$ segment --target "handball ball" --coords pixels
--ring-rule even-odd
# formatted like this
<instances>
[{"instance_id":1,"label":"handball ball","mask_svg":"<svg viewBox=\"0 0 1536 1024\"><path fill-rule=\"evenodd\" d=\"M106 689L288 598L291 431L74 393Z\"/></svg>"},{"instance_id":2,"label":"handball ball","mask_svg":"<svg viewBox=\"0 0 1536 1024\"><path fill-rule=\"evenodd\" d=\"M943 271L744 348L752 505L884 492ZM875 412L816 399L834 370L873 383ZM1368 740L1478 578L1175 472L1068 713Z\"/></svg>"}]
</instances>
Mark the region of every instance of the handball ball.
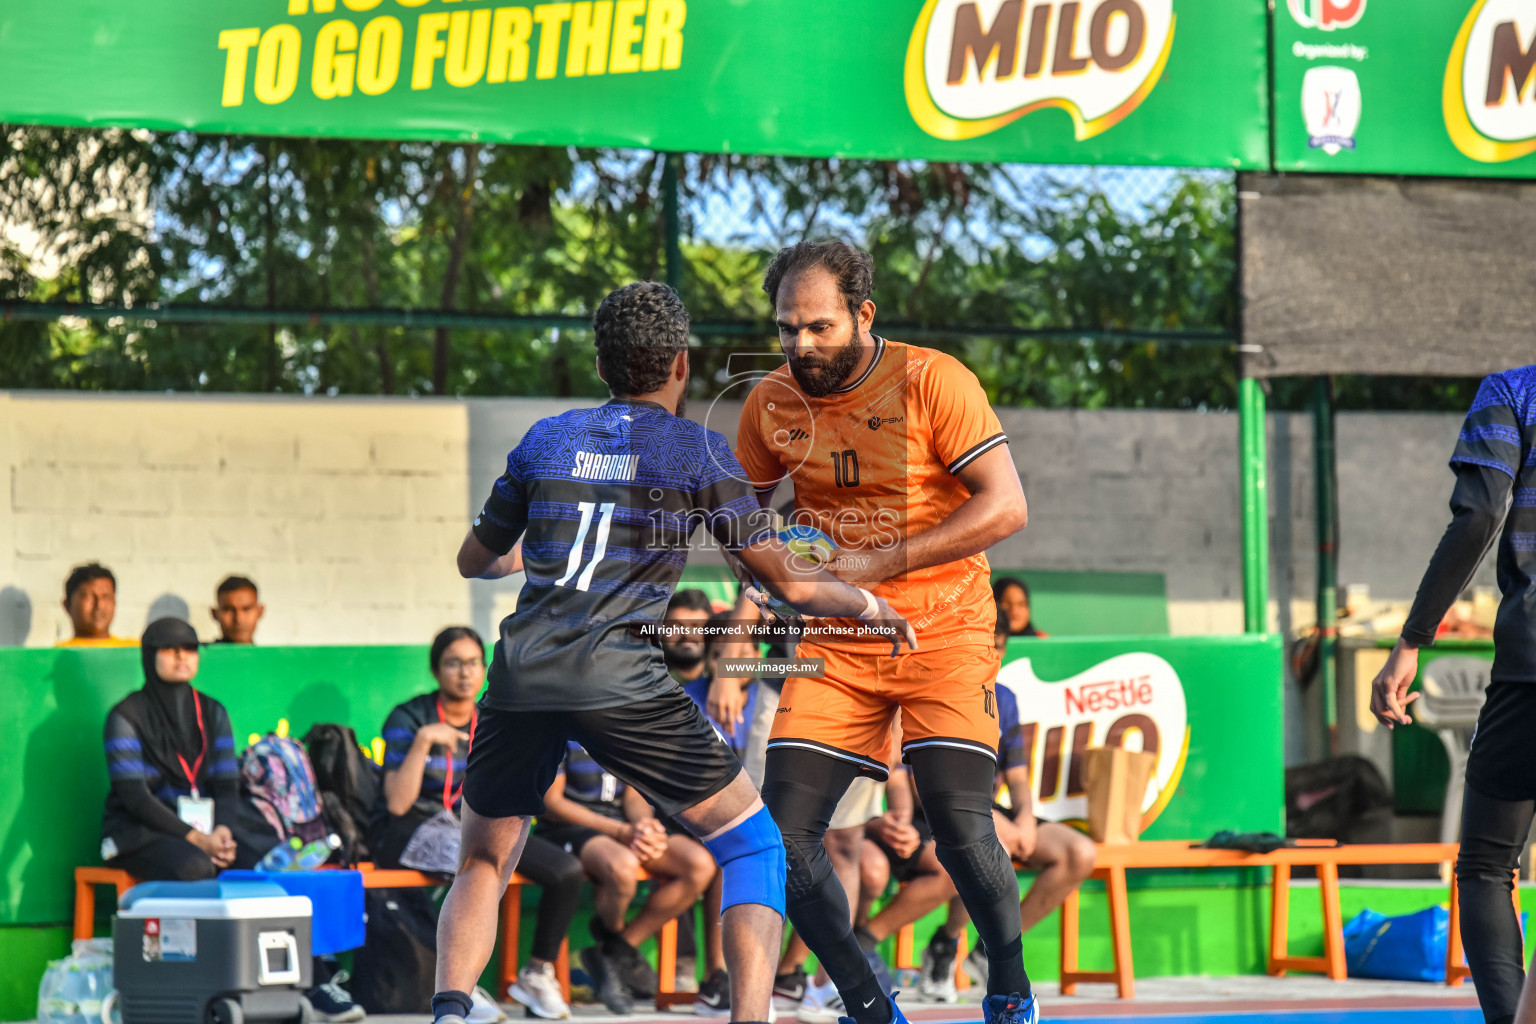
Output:
<instances>
[{"instance_id":1,"label":"handball ball","mask_svg":"<svg viewBox=\"0 0 1536 1024\"><path fill-rule=\"evenodd\" d=\"M837 549L829 537L817 528L805 525L788 525L780 529L777 534L778 538L784 542L792 553L819 566L826 564L835 556Z\"/></svg>"},{"instance_id":2,"label":"handball ball","mask_svg":"<svg viewBox=\"0 0 1536 1024\"><path fill-rule=\"evenodd\" d=\"M823 566L835 557L837 548L827 535L815 527L799 524L791 525L779 520L777 524L776 536L785 543L791 553L818 566ZM754 585L768 602L769 610L784 619L800 615L792 607L778 599L760 582L754 580Z\"/></svg>"}]
</instances>

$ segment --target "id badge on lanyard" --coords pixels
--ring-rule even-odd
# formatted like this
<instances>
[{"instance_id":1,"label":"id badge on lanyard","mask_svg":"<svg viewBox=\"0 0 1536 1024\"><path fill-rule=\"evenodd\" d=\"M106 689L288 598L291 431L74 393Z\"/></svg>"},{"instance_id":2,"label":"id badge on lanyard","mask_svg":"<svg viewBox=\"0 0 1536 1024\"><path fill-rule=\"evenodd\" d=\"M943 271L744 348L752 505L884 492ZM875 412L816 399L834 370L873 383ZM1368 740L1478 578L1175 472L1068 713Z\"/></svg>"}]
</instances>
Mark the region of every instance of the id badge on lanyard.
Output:
<instances>
[{"instance_id":1,"label":"id badge on lanyard","mask_svg":"<svg viewBox=\"0 0 1536 1024\"><path fill-rule=\"evenodd\" d=\"M191 796L178 796L177 801L177 813L180 820L192 828L205 834L211 834L214 828L214 801L199 794L197 778L207 752L207 737L198 696L194 689L193 694L194 705L201 742L200 752L190 767L183 756L178 752L177 757L190 789Z\"/></svg>"},{"instance_id":2,"label":"id badge on lanyard","mask_svg":"<svg viewBox=\"0 0 1536 1024\"><path fill-rule=\"evenodd\" d=\"M454 763L456 744L446 747L446 770L442 800L445 811L451 812L460 799L464 784L462 779L456 789L453 785ZM478 722L478 706L472 708L472 712L469 730L468 752L472 751L474 735ZM439 722L446 722L441 700L437 700L437 713Z\"/></svg>"},{"instance_id":3,"label":"id badge on lanyard","mask_svg":"<svg viewBox=\"0 0 1536 1024\"><path fill-rule=\"evenodd\" d=\"M178 796L177 801L177 814L181 821L196 830L205 834L211 834L214 828L214 802L211 798L192 796Z\"/></svg>"}]
</instances>

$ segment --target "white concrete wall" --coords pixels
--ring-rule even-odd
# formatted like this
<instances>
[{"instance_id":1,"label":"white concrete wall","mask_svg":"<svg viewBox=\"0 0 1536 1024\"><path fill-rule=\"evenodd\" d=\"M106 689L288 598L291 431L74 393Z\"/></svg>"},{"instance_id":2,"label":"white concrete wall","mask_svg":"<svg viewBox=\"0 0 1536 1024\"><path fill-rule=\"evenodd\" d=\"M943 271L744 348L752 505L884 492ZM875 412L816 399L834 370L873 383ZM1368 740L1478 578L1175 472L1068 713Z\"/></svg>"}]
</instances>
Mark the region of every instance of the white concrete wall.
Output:
<instances>
[{"instance_id":1,"label":"white concrete wall","mask_svg":"<svg viewBox=\"0 0 1536 1024\"><path fill-rule=\"evenodd\" d=\"M20 633L18 618L30 606L29 645L47 645L71 635L61 604L63 582L72 565L99 560L118 575L117 635L137 636L153 612L184 612L206 637L217 633L208 611L219 579L234 572L256 580L268 612L256 636L266 643L355 643L416 641L468 614L468 592L452 564L466 521L468 416L458 402L0 393L0 432L11 493L0 516L0 608L10 608L9 641Z\"/></svg>"},{"instance_id":2,"label":"white concrete wall","mask_svg":"<svg viewBox=\"0 0 1536 1024\"><path fill-rule=\"evenodd\" d=\"M422 642L443 625L467 621L487 634L514 603L520 580L465 583L454 572L453 556L467 523L504 467L506 454L532 422L575 404L555 399L378 400L0 392L0 461L10 480L9 501L0 501L0 644L50 645L70 632L60 604L63 579L74 564L99 559L119 575L118 635L138 635L152 610L187 610L206 637L216 633L207 611L216 583L230 572L254 577L269 611L257 637L263 643ZM1236 416L1182 412L1000 410L1031 505L1031 526L992 553L997 565L1041 569L1161 572L1167 581L1171 627L1175 633L1237 632L1243 619ZM1451 477L1445 466L1461 419L1458 415L1346 414L1338 420L1341 582L1367 582L1376 598L1409 599L1445 521ZM1310 416L1278 414L1271 418L1272 623L1282 628L1310 619L1315 558ZM733 438L739 405L697 403L689 413Z\"/></svg>"}]
</instances>

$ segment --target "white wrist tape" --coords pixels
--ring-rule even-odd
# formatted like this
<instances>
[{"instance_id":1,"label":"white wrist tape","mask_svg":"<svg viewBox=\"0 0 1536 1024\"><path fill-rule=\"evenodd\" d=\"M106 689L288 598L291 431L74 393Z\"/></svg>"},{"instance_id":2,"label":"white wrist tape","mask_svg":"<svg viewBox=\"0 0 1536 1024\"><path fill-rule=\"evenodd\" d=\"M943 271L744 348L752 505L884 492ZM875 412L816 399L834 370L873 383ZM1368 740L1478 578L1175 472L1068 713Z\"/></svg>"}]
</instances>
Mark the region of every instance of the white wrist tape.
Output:
<instances>
[{"instance_id":1,"label":"white wrist tape","mask_svg":"<svg viewBox=\"0 0 1536 1024\"><path fill-rule=\"evenodd\" d=\"M864 596L866 600L866 609L857 617L861 621L871 621L878 617L880 613L879 601L873 593L862 588L858 588Z\"/></svg>"}]
</instances>

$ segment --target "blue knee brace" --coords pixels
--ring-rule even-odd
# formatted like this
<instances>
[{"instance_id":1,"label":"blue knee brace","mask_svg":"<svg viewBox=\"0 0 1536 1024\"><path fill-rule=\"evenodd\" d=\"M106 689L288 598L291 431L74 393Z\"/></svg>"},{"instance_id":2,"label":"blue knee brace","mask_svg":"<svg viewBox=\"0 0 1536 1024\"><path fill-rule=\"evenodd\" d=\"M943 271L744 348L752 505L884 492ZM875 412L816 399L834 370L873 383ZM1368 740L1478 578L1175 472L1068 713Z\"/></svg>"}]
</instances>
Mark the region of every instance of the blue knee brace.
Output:
<instances>
[{"instance_id":1,"label":"blue knee brace","mask_svg":"<svg viewBox=\"0 0 1536 1024\"><path fill-rule=\"evenodd\" d=\"M759 904L773 909L782 917L785 911L786 860L782 837L767 809L763 806L753 815L730 830L704 842L722 871L722 911L740 904Z\"/></svg>"}]
</instances>

